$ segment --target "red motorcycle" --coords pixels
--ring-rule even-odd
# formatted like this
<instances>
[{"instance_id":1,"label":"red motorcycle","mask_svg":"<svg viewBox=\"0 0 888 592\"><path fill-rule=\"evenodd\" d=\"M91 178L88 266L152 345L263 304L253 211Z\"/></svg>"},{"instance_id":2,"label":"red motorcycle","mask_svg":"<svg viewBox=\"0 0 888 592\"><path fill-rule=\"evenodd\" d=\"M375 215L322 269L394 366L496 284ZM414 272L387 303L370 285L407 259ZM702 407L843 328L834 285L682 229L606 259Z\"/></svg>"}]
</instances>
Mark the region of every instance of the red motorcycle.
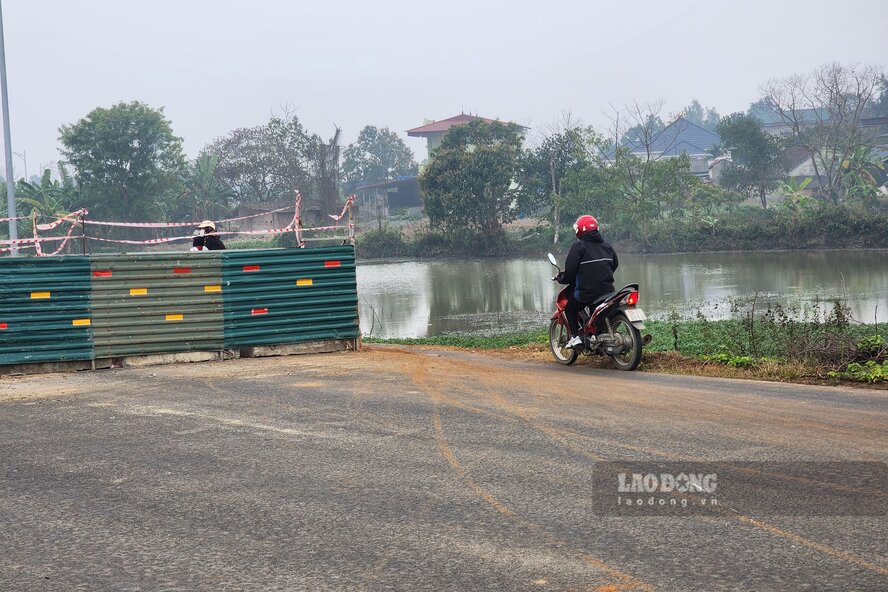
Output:
<instances>
[{"instance_id":1,"label":"red motorcycle","mask_svg":"<svg viewBox=\"0 0 888 592\"><path fill-rule=\"evenodd\" d=\"M573 364L581 351L586 355L609 355L615 367L621 370L634 370L641 362L643 345L650 343L651 335L642 336L641 332L644 328L645 313L637 305L639 297L639 284L629 284L619 290L599 297L580 313L582 345L571 348L564 347L570 338L565 309L568 298L568 287L562 288L556 299L556 309L549 323L549 342L551 350L557 361L565 366ZM549 252L548 257L551 264L560 270L553 255Z\"/></svg>"}]
</instances>

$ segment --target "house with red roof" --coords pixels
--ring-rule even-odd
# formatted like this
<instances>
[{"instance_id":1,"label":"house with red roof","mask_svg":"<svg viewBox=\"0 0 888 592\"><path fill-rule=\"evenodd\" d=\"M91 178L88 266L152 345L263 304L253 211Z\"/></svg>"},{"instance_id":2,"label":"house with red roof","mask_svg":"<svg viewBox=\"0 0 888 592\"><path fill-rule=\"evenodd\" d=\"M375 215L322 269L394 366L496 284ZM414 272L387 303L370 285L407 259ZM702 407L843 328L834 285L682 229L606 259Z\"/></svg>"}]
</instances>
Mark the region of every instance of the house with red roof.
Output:
<instances>
[{"instance_id":1,"label":"house with red roof","mask_svg":"<svg viewBox=\"0 0 888 592\"><path fill-rule=\"evenodd\" d=\"M444 136L451 127L460 125L464 125L476 120L481 120L488 123L492 123L499 120L497 120L461 113L460 115L437 121L431 121L421 126L406 131L409 137L423 137L427 139L427 152L429 157L439 147ZM519 126L523 134L528 128L524 126Z\"/></svg>"}]
</instances>

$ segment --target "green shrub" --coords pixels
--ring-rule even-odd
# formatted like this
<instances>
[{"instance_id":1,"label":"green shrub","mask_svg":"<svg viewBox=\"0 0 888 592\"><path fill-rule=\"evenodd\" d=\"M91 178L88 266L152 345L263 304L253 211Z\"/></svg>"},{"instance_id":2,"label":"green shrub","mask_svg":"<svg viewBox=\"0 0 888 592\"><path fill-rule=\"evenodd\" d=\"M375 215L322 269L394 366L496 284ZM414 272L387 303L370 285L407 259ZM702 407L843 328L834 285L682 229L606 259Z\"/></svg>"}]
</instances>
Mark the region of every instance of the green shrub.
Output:
<instances>
[{"instance_id":1,"label":"green shrub","mask_svg":"<svg viewBox=\"0 0 888 592\"><path fill-rule=\"evenodd\" d=\"M750 356L736 356L726 353L721 353L717 354L700 356L703 361L712 361L735 368L748 368L756 365L756 359Z\"/></svg>"},{"instance_id":2,"label":"green shrub","mask_svg":"<svg viewBox=\"0 0 888 592\"><path fill-rule=\"evenodd\" d=\"M412 251L400 230L384 227L380 229L359 233L356 238L356 249L358 256L367 258L388 257L400 257L412 255Z\"/></svg>"},{"instance_id":3,"label":"green shrub","mask_svg":"<svg viewBox=\"0 0 888 592\"><path fill-rule=\"evenodd\" d=\"M880 363L871 360L864 363L852 363L847 366L846 370L829 372L828 376L832 378L839 378L871 383L888 381L888 361Z\"/></svg>"},{"instance_id":4,"label":"green shrub","mask_svg":"<svg viewBox=\"0 0 888 592\"><path fill-rule=\"evenodd\" d=\"M443 232L430 230L419 234L413 239L412 249L414 253L421 257L443 257L454 256L451 240Z\"/></svg>"}]
</instances>

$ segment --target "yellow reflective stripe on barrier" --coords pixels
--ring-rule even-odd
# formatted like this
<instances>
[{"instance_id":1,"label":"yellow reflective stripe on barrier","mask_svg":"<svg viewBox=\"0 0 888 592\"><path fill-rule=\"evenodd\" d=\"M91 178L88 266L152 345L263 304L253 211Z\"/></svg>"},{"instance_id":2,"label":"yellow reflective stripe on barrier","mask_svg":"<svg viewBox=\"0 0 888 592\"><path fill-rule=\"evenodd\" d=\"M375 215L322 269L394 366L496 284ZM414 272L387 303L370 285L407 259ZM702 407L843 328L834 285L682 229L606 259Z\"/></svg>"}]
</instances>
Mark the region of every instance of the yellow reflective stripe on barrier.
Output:
<instances>
[{"instance_id":1,"label":"yellow reflective stripe on barrier","mask_svg":"<svg viewBox=\"0 0 888 592\"><path fill-rule=\"evenodd\" d=\"M147 295L148 293L148 289L146 288L133 288L129 290L129 294L132 296L143 295Z\"/></svg>"},{"instance_id":2,"label":"yellow reflective stripe on barrier","mask_svg":"<svg viewBox=\"0 0 888 592\"><path fill-rule=\"evenodd\" d=\"M45 292L31 292L30 294L30 298L33 299L47 299L51 298L51 292L47 291Z\"/></svg>"},{"instance_id":3,"label":"yellow reflective stripe on barrier","mask_svg":"<svg viewBox=\"0 0 888 592\"><path fill-rule=\"evenodd\" d=\"M223 290L222 289L221 285L208 285L204 286L204 292L209 293L219 293Z\"/></svg>"},{"instance_id":4,"label":"yellow reflective stripe on barrier","mask_svg":"<svg viewBox=\"0 0 888 592\"><path fill-rule=\"evenodd\" d=\"M169 314L165 315L165 320L168 321L180 321L184 319L184 315L182 314Z\"/></svg>"},{"instance_id":5,"label":"yellow reflective stripe on barrier","mask_svg":"<svg viewBox=\"0 0 888 592\"><path fill-rule=\"evenodd\" d=\"M305 279L297 279L296 281L296 285L299 286L310 286L313 284L313 280L311 278L307 278Z\"/></svg>"},{"instance_id":6,"label":"yellow reflective stripe on barrier","mask_svg":"<svg viewBox=\"0 0 888 592\"><path fill-rule=\"evenodd\" d=\"M91 319L76 319L72 320L72 325L76 327L85 326L90 326L91 324Z\"/></svg>"}]
</instances>

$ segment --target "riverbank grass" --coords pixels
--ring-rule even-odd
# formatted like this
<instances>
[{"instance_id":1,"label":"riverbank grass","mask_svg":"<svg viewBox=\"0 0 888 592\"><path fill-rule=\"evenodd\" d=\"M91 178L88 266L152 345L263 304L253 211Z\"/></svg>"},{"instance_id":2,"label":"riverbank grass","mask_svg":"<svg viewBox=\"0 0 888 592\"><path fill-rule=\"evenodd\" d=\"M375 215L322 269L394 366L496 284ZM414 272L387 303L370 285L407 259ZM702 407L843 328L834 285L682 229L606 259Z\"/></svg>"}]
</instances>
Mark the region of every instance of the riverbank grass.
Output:
<instances>
[{"instance_id":1,"label":"riverbank grass","mask_svg":"<svg viewBox=\"0 0 888 592\"><path fill-rule=\"evenodd\" d=\"M810 383L838 384L843 381L866 382L888 386L888 324L857 324L834 318L821 322L784 320L689 320L647 321L644 333L652 335L652 342L646 347L642 370L660 372ZM490 336L472 335L447 335L424 338L364 339L366 343L377 343L455 348L469 350L484 350L498 355L543 361L550 360L547 331L541 330ZM597 356L586 359L590 366L608 367L610 359Z\"/></svg>"}]
</instances>

